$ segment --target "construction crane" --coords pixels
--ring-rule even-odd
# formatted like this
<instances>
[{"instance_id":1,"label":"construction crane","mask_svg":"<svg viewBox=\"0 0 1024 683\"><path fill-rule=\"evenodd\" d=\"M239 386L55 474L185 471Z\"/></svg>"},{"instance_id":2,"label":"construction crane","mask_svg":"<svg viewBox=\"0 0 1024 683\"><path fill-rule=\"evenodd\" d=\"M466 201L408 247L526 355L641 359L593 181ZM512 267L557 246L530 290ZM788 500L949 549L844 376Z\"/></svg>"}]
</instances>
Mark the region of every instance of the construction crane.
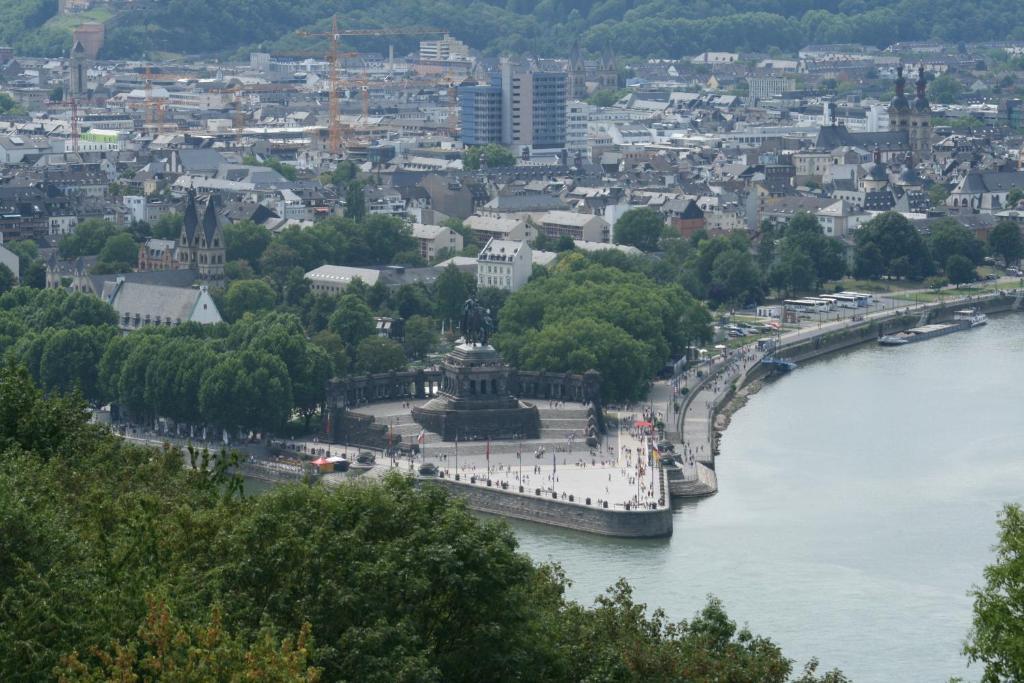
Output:
<instances>
[{"instance_id":1,"label":"construction crane","mask_svg":"<svg viewBox=\"0 0 1024 683\"><path fill-rule=\"evenodd\" d=\"M447 31L425 27L401 27L374 29L338 29L337 14L332 19L331 32L313 32L301 31L298 35L309 38L325 38L329 40L329 47L327 58L329 65L329 151L334 154L340 154L342 149L339 93L340 81L340 59L343 54L338 51L341 37L381 37L407 35L421 35L443 33ZM368 114L368 83L363 89L363 100L364 122ZM346 53L346 55L354 55L359 53Z\"/></svg>"}]
</instances>

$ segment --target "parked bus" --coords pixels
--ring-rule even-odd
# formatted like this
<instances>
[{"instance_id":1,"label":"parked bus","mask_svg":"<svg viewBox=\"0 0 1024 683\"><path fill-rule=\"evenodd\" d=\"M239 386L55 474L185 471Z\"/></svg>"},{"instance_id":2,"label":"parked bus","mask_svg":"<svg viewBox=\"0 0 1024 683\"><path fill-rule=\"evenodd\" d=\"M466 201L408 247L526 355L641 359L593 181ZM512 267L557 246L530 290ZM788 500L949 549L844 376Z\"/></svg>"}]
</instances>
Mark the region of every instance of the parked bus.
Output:
<instances>
[{"instance_id":1,"label":"parked bus","mask_svg":"<svg viewBox=\"0 0 1024 683\"><path fill-rule=\"evenodd\" d=\"M847 308L858 308L860 305L857 296L851 294L841 293L834 294L822 295L823 298L831 300L836 307Z\"/></svg>"},{"instance_id":2,"label":"parked bus","mask_svg":"<svg viewBox=\"0 0 1024 683\"><path fill-rule=\"evenodd\" d=\"M830 309L830 303L821 299L795 299L791 300L786 300L783 302L785 309L801 313L817 313L828 312Z\"/></svg>"},{"instance_id":3,"label":"parked bus","mask_svg":"<svg viewBox=\"0 0 1024 683\"><path fill-rule=\"evenodd\" d=\"M874 302L873 297L871 294L848 291L845 291L838 293L846 296L852 296L856 298L858 306L863 307L871 306Z\"/></svg>"}]
</instances>

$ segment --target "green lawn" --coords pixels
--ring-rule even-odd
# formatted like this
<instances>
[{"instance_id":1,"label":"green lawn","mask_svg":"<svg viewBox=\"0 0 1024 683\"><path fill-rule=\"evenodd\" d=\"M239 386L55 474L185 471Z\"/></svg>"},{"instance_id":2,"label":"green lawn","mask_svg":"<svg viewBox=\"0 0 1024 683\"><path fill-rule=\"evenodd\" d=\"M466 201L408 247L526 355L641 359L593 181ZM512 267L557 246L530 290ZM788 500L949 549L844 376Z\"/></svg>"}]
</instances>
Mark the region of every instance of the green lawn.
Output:
<instances>
[{"instance_id":1,"label":"green lawn","mask_svg":"<svg viewBox=\"0 0 1024 683\"><path fill-rule=\"evenodd\" d=\"M100 23L104 23L112 17L113 13L110 9L102 7L98 7L79 13L56 16L48 20L44 25L46 28L59 29L70 31L81 24L93 22Z\"/></svg>"}]
</instances>

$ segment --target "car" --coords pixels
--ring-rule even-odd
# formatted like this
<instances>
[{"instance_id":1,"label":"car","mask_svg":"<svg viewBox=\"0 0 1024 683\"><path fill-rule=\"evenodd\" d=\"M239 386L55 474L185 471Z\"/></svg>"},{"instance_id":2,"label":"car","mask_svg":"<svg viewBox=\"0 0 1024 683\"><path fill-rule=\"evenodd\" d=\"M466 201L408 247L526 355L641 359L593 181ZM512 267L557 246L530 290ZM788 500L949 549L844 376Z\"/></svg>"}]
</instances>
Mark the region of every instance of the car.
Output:
<instances>
[{"instance_id":1,"label":"car","mask_svg":"<svg viewBox=\"0 0 1024 683\"><path fill-rule=\"evenodd\" d=\"M991 273L987 275L986 274L985 279L991 281L998 280L999 276L995 273Z\"/></svg>"}]
</instances>

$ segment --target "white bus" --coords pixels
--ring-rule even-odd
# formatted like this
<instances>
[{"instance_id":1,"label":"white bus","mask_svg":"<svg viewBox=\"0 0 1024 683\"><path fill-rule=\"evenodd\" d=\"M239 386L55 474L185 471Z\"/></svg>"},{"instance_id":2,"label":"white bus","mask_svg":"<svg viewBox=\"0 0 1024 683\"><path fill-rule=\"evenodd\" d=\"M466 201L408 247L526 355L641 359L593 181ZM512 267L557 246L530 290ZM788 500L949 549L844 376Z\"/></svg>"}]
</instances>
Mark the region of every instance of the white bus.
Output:
<instances>
[{"instance_id":1,"label":"white bus","mask_svg":"<svg viewBox=\"0 0 1024 683\"><path fill-rule=\"evenodd\" d=\"M812 298L810 299L800 299L786 300L783 302L785 309L801 313L817 313L828 312L831 306L829 302L821 299Z\"/></svg>"},{"instance_id":2,"label":"white bus","mask_svg":"<svg viewBox=\"0 0 1024 683\"><path fill-rule=\"evenodd\" d=\"M855 297L858 307L865 307L873 305L874 301L871 294L848 291L838 293L845 296L850 296Z\"/></svg>"},{"instance_id":3,"label":"white bus","mask_svg":"<svg viewBox=\"0 0 1024 683\"><path fill-rule=\"evenodd\" d=\"M831 300L836 307L845 308L858 308L860 305L857 297L851 294L841 293L834 294L822 295L822 298Z\"/></svg>"}]
</instances>

